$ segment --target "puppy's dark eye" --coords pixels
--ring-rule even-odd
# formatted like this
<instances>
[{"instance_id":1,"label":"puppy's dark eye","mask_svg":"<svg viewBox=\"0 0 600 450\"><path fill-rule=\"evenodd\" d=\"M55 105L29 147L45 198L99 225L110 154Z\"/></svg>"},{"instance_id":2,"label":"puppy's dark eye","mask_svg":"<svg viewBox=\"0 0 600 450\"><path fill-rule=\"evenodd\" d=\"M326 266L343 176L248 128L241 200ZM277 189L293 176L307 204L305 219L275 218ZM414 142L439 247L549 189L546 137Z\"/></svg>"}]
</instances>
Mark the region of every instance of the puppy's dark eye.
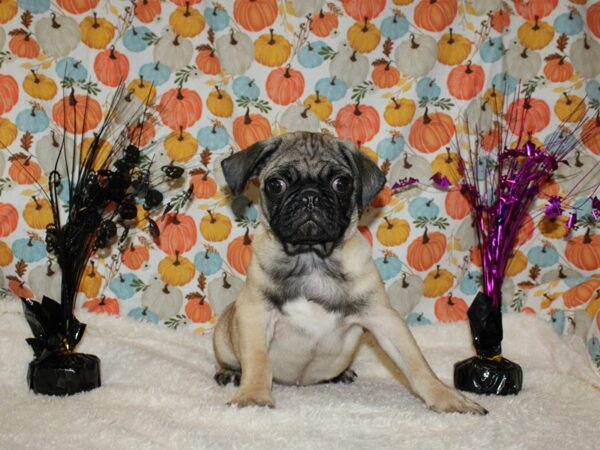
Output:
<instances>
[{"instance_id":1,"label":"puppy's dark eye","mask_svg":"<svg viewBox=\"0 0 600 450\"><path fill-rule=\"evenodd\" d=\"M335 192L341 194L345 194L349 193L352 188L352 181L350 177L344 176L337 176L332 182L332 186Z\"/></svg>"},{"instance_id":2,"label":"puppy's dark eye","mask_svg":"<svg viewBox=\"0 0 600 450\"><path fill-rule=\"evenodd\" d=\"M287 189L287 185L286 183L283 179L279 178L272 178L266 181L266 189L270 194L277 195L283 193Z\"/></svg>"}]
</instances>

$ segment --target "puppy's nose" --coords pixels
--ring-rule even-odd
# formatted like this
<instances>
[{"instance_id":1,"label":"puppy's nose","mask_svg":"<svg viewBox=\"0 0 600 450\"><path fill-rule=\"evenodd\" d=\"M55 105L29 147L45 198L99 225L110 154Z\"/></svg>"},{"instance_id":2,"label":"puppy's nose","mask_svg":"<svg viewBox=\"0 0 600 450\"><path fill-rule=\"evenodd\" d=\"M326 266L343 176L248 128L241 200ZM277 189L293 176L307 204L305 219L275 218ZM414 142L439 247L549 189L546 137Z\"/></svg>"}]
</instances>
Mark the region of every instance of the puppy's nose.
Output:
<instances>
[{"instance_id":1,"label":"puppy's nose","mask_svg":"<svg viewBox=\"0 0 600 450\"><path fill-rule=\"evenodd\" d=\"M314 189L306 189L302 192L301 197L303 204L307 210L312 210L319 202L320 198L320 194L318 190Z\"/></svg>"}]
</instances>

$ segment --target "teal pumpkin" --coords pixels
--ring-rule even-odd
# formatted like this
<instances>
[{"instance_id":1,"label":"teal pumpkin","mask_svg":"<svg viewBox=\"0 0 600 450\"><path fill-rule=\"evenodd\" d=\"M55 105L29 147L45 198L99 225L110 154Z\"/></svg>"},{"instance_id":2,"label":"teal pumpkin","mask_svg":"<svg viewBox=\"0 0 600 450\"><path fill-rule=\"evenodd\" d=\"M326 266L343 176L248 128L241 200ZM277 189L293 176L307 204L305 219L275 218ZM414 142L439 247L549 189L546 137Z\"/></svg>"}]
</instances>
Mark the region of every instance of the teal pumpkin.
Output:
<instances>
[{"instance_id":1,"label":"teal pumpkin","mask_svg":"<svg viewBox=\"0 0 600 450\"><path fill-rule=\"evenodd\" d=\"M388 280L397 276L400 272L402 268L402 264L397 256L386 256L384 257L380 257L375 259L375 264L383 280Z\"/></svg>"},{"instance_id":2,"label":"teal pumpkin","mask_svg":"<svg viewBox=\"0 0 600 450\"><path fill-rule=\"evenodd\" d=\"M258 98L260 94L260 90L256 82L252 79L243 75L238 77L234 80L232 84L232 88L233 92L236 97L247 97L254 100Z\"/></svg>"},{"instance_id":3,"label":"teal pumpkin","mask_svg":"<svg viewBox=\"0 0 600 450\"><path fill-rule=\"evenodd\" d=\"M409 28L409 23L407 19L403 16L399 15L395 15L390 17L386 17L381 24L381 32L382 36L388 39L394 40L400 38L408 32Z\"/></svg>"},{"instance_id":4,"label":"teal pumpkin","mask_svg":"<svg viewBox=\"0 0 600 450\"><path fill-rule=\"evenodd\" d=\"M427 325L432 324L430 320L424 316L424 313L412 312L406 317L405 322L410 326L414 326Z\"/></svg>"},{"instance_id":5,"label":"teal pumpkin","mask_svg":"<svg viewBox=\"0 0 600 450\"><path fill-rule=\"evenodd\" d=\"M258 218L258 213L256 208L249 198L243 195L240 195L234 199L231 205L232 210L237 219L242 219L244 218L251 221L256 221Z\"/></svg>"},{"instance_id":6,"label":"teal pumpkin","mask_svg":"<svg viewBox=\"0 0 600 450\"><path fill-rule=\"evenodd\" d=\"M563 310L557 310L552 313L551 317L551 321L554 331L559 335L563 335L564 333L565 321L565 314Z\"/></svg>"},{"instance_id":7,"label":"teal pumpkin","mask_svg":"<svg viewBox=\"0 0 600 450\"><path fill-rule=\"evenodd\" d=\"M428 77L422 77L417 83L416 88L416 92L419 99L427 98L432 99L438 98L441 94L441 88L437 84L435 79Z\"/></svg>"},{"instance_id":8,"label":"teal pumpkin","mask_svg":"<svg viewBox=\"0 0 600 450\"><path fill-rule=\"evenodd\" d=\"M600 340L597 336L592 336L589 340L587 344L587 349L590 356L593 361L599 361L600 359Z\"/></svg>"},{"instance_id":9,"label":"teal pumpkin","mask_svg":"<svg viewBox=\"0 0 600 450\"><path fill-rule=\"evenodd\" d=\"M317 91L322 95L326 97L331 101L336 101L344 97L347 91L347 84L342 80L335 78L326 77L321 79L316 83L315 87L315 91Z\"/></svg>"},{"instance_id":10,"label":"teal pumpkin","mask_svg":"<svg viewBox=\"0 0 600 450\"><path fill-rule=\"evenodd\" d=\"M322 64L325 60L323 56L320 53L323 48L328 46L325 42L321 41L316 41L311 43L309 42L301 48L298 54L298 61L300 65L306 68L313 68L317 67Z\"/></svg>"},{"instance_id":11,"label":"teal pumpkin","mask_svg":"<svg viewBox=\"0 0 600 450\"><path fill-rule=\"evenodd\" d=\"M485 62L489 63L493 63L501 59L504 53L505 49L503 45L502 37L488 38L482 45L480 49L480 53L481 59Z\"/></svg>"},{"instance_id":12,"label":"teal pumpkin","mask_svg":"<svg viewBox=\"0 0 600 450\"><path fill-rule=\"evenodd\" d=\"M229 24L230 19L228 13L222 8L205 7L204 12L204 18L206 22L210 28L217 32L225 29Z\"/></svg>"},{"instance_id":13,"label":"teal pumpkin","mask_svg":"<svg viewBox=\"0 0 600 450\"><path fill-rule=\"evenodd\" d=\"M152 323L156 324L159 322L159 318L157 314L153 312L146 307L142 308L143 307L139 307L133 309L129 311L128 316L134 319L139 321Z\"/></svg>"},{"instance_id":14,"label":"teal pumpkin","mask_svg":"<svg viewBox=\"0 0 600 450\"><path fill-rule=\"evenodd\" d=\"M417 197L412 200L409 205L408 211L412 218L415 219L418 217L424 217L428 219L435 219L439 214L440 210L439 206L435 203L433 199L429 199L424 197Z\"/></svg>"},{"instance_id":15,"label":"teal pumpkin","mask_svg":"<svg viewBox=\"0 0 600 450\"><path fill-rule=\"evenodd\" d=\"M150 29L145 26L137 26L139 27L132 26L123 36L123 44L129 51L137 53L144 51L148 47L148 43L144 39L145 33L150 33Z\"/></svg>"},{"instance_id":16,"label":"teal pumpkin","mask_svg":"<svg viewBox=\"0 0 600 450\"><path fill-rule=\"evenodd\" d=\"M377 146L376 151L379 157L383 159L392 160L396 159L402 152L405 146L405 139L401 136L394 136L390 138L386 138L379 142Z\"/></svg>"},{"instance_id":17,"label":"teal pumpkin","mask_svg":"<svg viewBox=\"0 0 600 450\"><path fill-rule=\"evenodd\" d=\"M18 129L23 132L29 132L33 134L38 133L47 129L49 125L49 118L43 110L33 108L29 108L18 113L15 122Z\"/></svg>"},{"instance_id":18,"label":"teal pumpkin","mask_svg":"<svg viewBox=\"0 0 600 450\"><path fill-rule=\"evenodd\" d=\"M49 10L50 6L50 0L18 0L18 4L20 9L29 11L33 14L38 14L43 13Z\"/></svg>"},{"instance_id":19,"label":"teal pumpkin","mask_svg":"<svg viewBox=\"0 0 600 450\"><path fill-rule=\"evenodd\" d=\"M12 245L12 252L15 257L24 261L27 263L31 263L39 261L43 259L47 256L47 251L45 242L36 239L28 238L22 238L14 241Z\"/></svg>"},{"instance_id":20,"label":"teal pumpkin","mask_svg":"<svg viewBox=\"0 0 600 450\"><path fill-rule=\"evenodd\" d=\"M71 57L67 57L58 61L55 67L55 71L60 79L70 78L76 80L86 80L88 76L88 73L82 62Z\"/></svg>"},{"instance_id":21,"label":"teal pumpkin","mask_svg":"<svg viewBox=\"0 0 600 450\"><path fill-rule=\"evenodd\" d=\"M576 199L572 206L576 211L578 218L582 218L586 216L592 216L593 211L592 204L592 199L588 197L583 197Z\"/></svg>"},{"instance_id":22,"label":"teal pumpkin","mask_svg":"<svg viewBox=\"0 0 600 450\"><path fill-rule=\"evenodd\" d=\"M124 300L128 299L132 297L140 290L143 285L141 281L135 274L131 273L124 273L126 274L119 273L116 277L112 279L109 285L112 292L120 299Z\"/></svg>"},{"instance_id":23,"label":"teal pumpkin","mask_svg":"<svg viewBox=\"0 0 600 450\"><path fill-rule=\"evenodd\" d=\"M600 101L600 83L599 81L594 79L590 79L586 84L585 89L586 94L591 100L595 100Z\"/></svg>"},{"instance_id":24,"label":"teal pumpkin","mask_svg":"<svg viewBox=\"0 0 600 450\"><path fill-rule=\"evenodd\" d=\"M571 133L567 133L559 129L557 129L545 137L544 142L545 147L549 151L556 151L560 149L567 148L576 148L578 143L576 137Z\"/></svg>"},{"instance_id":25,"label":"teal pumpkin","mask_svg":"<svg viewBox=\"0 0 600 450\"><path fill-rule=\"evenodd\" d=\"M207 148L212 151L218 150L226 146L229 142L229 135L225 129L221 127L212 126L200 128L197 134L197 139L200 145Z\"/></svg>"},{"instance_id":26,"label":"teal pumpkin","mask_svg":"<svg viewBox=\"0 0 600 450\"><path fill-rule=\"evenodd\" d=\"M515 78L510 75L506 73L498 73L493 77L492 82L492 86L501 93L506 96L514 93L517 86L517 82Z\"/></svg>"},{"instance_id":27,"label":"teal pumpkin","mask_svg":"<svg viewBox=\"0 0 600 450\"><path fill-rule=\"evenodd\" d=\"M464 276L459 285L460 291L466 295L472 295L476 294L480 287L481 279L481 272L477 271L470 271Z\"/></svg>"},{"instance_id":28,"label":"teal pumpkin","mask_svg":"<svg viewBox=\"0 0 600 450\"><path fill-rule=\"evenodd\" d=\"M214 252L209 252L208 250L197 253L194 259L194 264L198 272L203 273L208 276L212 275L216 273L221 269L223 262L222 258L219 254Z\"/></svg>"},{"instance_id":29,"label":"teal pumpkin","mask_svg":"<svg viewBox=\"0 0 600 450\"><path fill-rule=\"evenodd\" d=\"M148 81L156 86L159 86L165 83L169 78L170 74L170 70L168 66L164 64L158 63L147 63L141 66L138 73L141 78Z\"/></svg>"},{"instance_id":30,"label":"teal pumpkin","mask_svg":"<svg viewBox=\"0 0 600 450\"><path fill-rule=\"evenodd\" d=\"M561 14L556 17L554 21L554 28L558 34L564 34L568 36L572 36L578 34L583 30L584 24L583 20L580 14L574 11L569 12Z\"/></svg>"},{"instance_id":31,"label":"teal pumpkin","mask_svg":"<svg viewBox=\"0 0 600 450\"><path fill-rule=\"evenodd\" d=\"M559 259L559 253L554 249L549 247L541 246L534 246L528 251L527 255L529 262L543 268L549 267L557 263Z\"/></svg>"}]
</instances>

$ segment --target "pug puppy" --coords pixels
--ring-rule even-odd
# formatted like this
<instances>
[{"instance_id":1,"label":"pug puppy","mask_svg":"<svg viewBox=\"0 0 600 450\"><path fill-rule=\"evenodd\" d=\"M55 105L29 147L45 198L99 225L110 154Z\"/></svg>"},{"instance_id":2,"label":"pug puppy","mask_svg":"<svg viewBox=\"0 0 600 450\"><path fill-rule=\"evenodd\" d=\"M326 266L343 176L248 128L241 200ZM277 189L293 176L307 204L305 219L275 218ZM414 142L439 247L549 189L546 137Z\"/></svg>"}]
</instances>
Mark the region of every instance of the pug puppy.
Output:
<instances>
[{"instance_id":1,"label":"pug puppy","mask_svg":"<svg viewBox=\"0 0 600 450\"><path fill-rule=\"evenodd\" d=\"M250 178L257 176L260 183L261 219L254 235L252 257L249 264L246 281L237 299L224 310L215 327L213 345L219 368L215 378L221 386L232 382L240 387L230 403L241 407L251 405L274 406L271 392L272 382L291 385L306 385L330 381L352 382L356 375L350 367L361 336L366 329L373 334L381 347L406 376L414 393L434 411L485 414L486 410L437 378L423 356L401 315L391 307L381 278L372 259L370 246L357 229L358 217L384 185L386 177L371 160L352 145L319 133L298 132L268 139L234 154L221 162L224 176L234 195L239 195Z\"/></svg>"}]
</instances>

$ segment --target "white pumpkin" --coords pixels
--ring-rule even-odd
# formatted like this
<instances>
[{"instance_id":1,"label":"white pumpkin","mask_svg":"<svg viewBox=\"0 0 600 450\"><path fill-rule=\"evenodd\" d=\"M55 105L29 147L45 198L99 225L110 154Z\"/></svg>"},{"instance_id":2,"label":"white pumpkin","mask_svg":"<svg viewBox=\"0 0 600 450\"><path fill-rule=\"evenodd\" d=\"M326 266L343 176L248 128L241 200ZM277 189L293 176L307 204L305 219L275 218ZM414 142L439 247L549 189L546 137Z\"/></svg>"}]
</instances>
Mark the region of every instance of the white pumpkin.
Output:
<instances>
[{"instance_id":1,"label":"white pumpkin","mask_svg":"<svg viewBox=\"0 0 600 450\"><path fill-rule=\"evenodd\" d=\"M320 121L319 117L304 106L296 105L291 105L285 110L280 119L280 124L286 128L287 132L303 131L312 132L318 132L320 128Z\"/></svg>"},{"instance_id":2,"label":"white pumpkin","mask_svg":"<svg viewBox=\"0 0 600 450\"><path fill-rule=\"evenodd\" d=\"M465 110L463 115L465 130L468 130L468 134L474 135L483 132L485 132L491 128L493 120L493 115L491 109L486 102L478 98L473 98Z\"/></svg>"},{"instance_id":3,"label":"white pumpkin","mask_svg":"<svg viewBox=\"0 0 600 450\"><path fill-rule=\"evenodd\" d=\"M244 283L241 279L233 275L223 272L223 277L214 279L208 283L207 290L207 297L215 315L220 315L227 305L234 302L242 288Z\"/></svg>"},{"instance_id":4,"label":"white pumpkin","mask_svg":"<svg viewBox=\"0 0 600 450\"><path fill-rule=\"evenodd\" d=\"M484 15L490 12L494 12L502 8L502 0L470 0L469 4L472 8L474 13L479 16Z\"/></svg>"},{"instance_id":5,"label":"white pumpkin","mask_svg":"<svg viewBox=\"0 0 600 450\"><path fill-rule=\"evenodd\" d=\"M592 79L600 74L600 45L594 38L589 38L584 33L584 37L577 40L572 43L569 50L569 56L575 69L582 77Z\"/></svg>"},{"instance_id":6,"label":"white pumpkin","mask_svg":"<svg viewBox=\"0 0 600 450\"><path fill-rule=\"evenodd\" d=\"M396 65L403 75L416 78L423 76L430 72L437 60L437 44L434 38L427 35L417 35L411 34L410 38L399 44L394 53L394 58Z\"/></svg>"},{"instance_id":7,"label":"white pumpkin","mask_svg":"<svg viewBox=\"0 0 600 450\"><path fill-rule=\"evenodd\" d=\"M193 55L193 45L191 40L180 36L173 32L167 27L157 44L154 47L153 54L154 62L159 62L166 65L173 72L189 64Z\"/></svg>"},{"instance_id":8,"label":"white pumpkin","mask_svg":"<svg viewBox=\"0 0 600 450\"><path fill-rule=\"evenodd\" d=\"M51 12L51 17L41 18L36 22L35 29L36 38L45 54L51 57L62 57L67 55L76 48L81 39L80 25L72 18L64 15L58 16Z\"/></svg>"},{"instance_id":9,"label":"white pumpkin","mask_svg":"<svg viewBox=\"0 0 600 450\"><path fill-rule=\"evenodd\" d=\"M561 187L562 192L571 192L570 196L583 196L590 195L594 190L598 182L597 177L589 176L582 178L583 173L596 165L596 159L586 151L575 149L567 159L569 165L560 163L554 177Z\"/></svg>"},{"instance_id":10,"label":"white pumpkin","mask_svg":"<svg viewBox=\"0 0 600 450\"><path fill-rule=\"evenodd\" d=\"M28 277L28 284L38 300L41 300L44 295L58 302L61 300L61 272L58 264L53 264L52 260L49 260L47 265L39 265L30 271Z\"/></svg>"},{"instance_id":11,"label":"white pumpkin","mask_svg":"<svg viewBox=\"0 0 600 450\"><path fill-rule=\"evenodd\" d=\"M508 310L511 310L511 305L514 299L515 289L515 282L509 277L505 277L501 290L502 299L502 303L505 305Z\"/></svg>"},{"instance_id":12,"label":"white pumpkin","mask_svg":"<svg viewBox=\"0 0 600 450\"><path fill-rule=\"evenodd\" d=\"M416 178L419 182L427 183L433 175L429 161L422 157L404 152L403 156L394 162L387 177L388 185L392 186L396 182L401 179L411 177ZM401 198L409 199L421 195L423 191L422 185L418 184L413 184L412 186L402 189Z\"/></svg>"},{"instance_id":13,"label":"white pumpkin","mask_svg":"<svg viewBox=\"0 0 600 450\"><path fill-rule=\"evenodd\" d=\"M391 306L404 316L404 317L411 313L413 309L418 303L422 297L424 286L422 279L416 275L404 273L402 273L402 277L394 282L386 289L389 297Z\"/></svg>"},{"instance_id":14,"label":"white pumpkin","mask_svg":"<svg viewBox=\"0 0 600 450\"><path fill-rule=\"evenodd\" d=\"M116 132L120 131L121 126L132 122L132 118L139 115L144 109L144 102L130 90L117 104L114 111L114 121L118 126L113 127Z\"/></svg>"},{"instance_id":15,"label":"white pumpkin","mask_svg":"<svg viewBox=\"0 0 600 450\"><path fill-rule=\"evenodd\" d=\"M3 27L0 27L0 50L2 50L6 41L6 33Z\"/></svg>"},{"instance_id":16,"label":"white pumpkin","mask_svg":"<svg viewBox=\"0 0 600 450\"><path fill-rule=\"evenodd\" d=\"M298 17L303 17L309 14L315 15L322 9L325 3L325 0L293 0L293 4L295 15Z\"/></svg>"},{"instance_id":17,"label":"white pumpkin","mask_svg":"<svg viewBox=\"0 0 600 450\"><path fill-rule=\"evenodd\" d=\"M559 268L550 271L541 276L541 282L542 284L548 283L559 280L566 280L584 278L583 274L573 269L559 265Z\"/></svg>"},{"instance_id":18,"label":"white pumpkin","mask_svg":"<svg viewBox=\"0 0 600 450\"><path fill-rule=\"evenodd\" d=\"M73 164L72 155L73 157L74 145L73 140L68 136L63 136L52 131L36 141L35 150L35 155L40 165L46 174L50 174L54 169L64 178L67 172L67 167L71 168ZM79 163L75 161L76 166ZM61 153L61 145L63 148ZM57 157L59 159L57 165Z\"/></svg>"},{"instance_id":19,"label":"white pumpkin","mask_svg":"<svg viewBox=\"0 0 600 450\"><path fill-rule=\"evenodd\" d=\"M517 43L514 43L506 52L503 57L503 71L507 73L518 80L527 81L536 75L540 69L542 64L542 59L539 53L529 50Z\"/></svg>"},{"instance_id":20,"label":"white pumpkin","mask_svg":"<svg viewBox=\"0 0 600 450\"><path fill-rule=\"evenodd\" d=\"M0 155L0 174L4 174L5 167L6 163L4 155L1 152Z\"/></svg>"},{"instance_id":21,"label":"white pumpkin","mask_svg":"<svg viewBox=\"0 0 600 450\"><path fill-rule=\"evenodd\" d=\"M566 334L572 334L579 337L585 341L587 340L587 336L592 324L592 319L586 310L576 310L571 312L573 315L571 320L566 321L568 326L570 326Z\"/></svg>"},{"instance_id":22,"label":"white pumpkin","mask_svg":"<svg viewBox=\"0 0 600 450\"><path fill-rule=\"evenodd\" d=\"M232 152L226 152L213 157L211 164L212 170L211 168L211 173L215 180L220 190L222 191L228 187L228 185L223 174L223 171L221 166L221 162L232 154Z\"/></svg>"},{"instance_id":23,"label":"white pumpkin","mask_svg":"<svg viewBox=\"0 0 600 450\"><path fill-rule=\"evenodd\" d=\"M461 251L468 251L474 246L478 245L477 233L474 222L473 218L469 216L470 217L466 217L456 229L454 236L458 241L459 246Z\"/></svg>"},{"instance_id":24,"label":"white pumpkin","mask_svg":"<svg viewBox=\"0 0 600 450\"><path fill-rule=\"evenodd\" d=\"M178 314L183 304L183 294L180 289L172 286L166 285L161 281L159 276L155 274L152 277L142 295L141 302L142 306L147 308L157 314L160 320L165 320Z\"/></svg>"},{"instance_id":25,"label":"white pumpkin","mask_svg":"<svg viewBox=\"0 0 600 450\"><path fill-rule=\"evenodd\" d=\"M365 55L358 53L345 44L342 44L343 46L337 53L331 61L329 67L331 78L336 77L346 83L348 87L351 87L362 82L367 78L369 71L369 60Z\"/></svg>"},{"instance_id":26,"label":"white pumpkin","mask_svg":"<svg viewBox=\"0 0 600 450\"><path fill-rule=\"evenodd\" d=\"M255 54L254 46L250 37L246 34L242 32L232 30L229 34L226 34L218 38L215 44L217 54L219 58L223 70L233 75L240 75L247 71L253 62Z\"/></svg>"}]
</instances>

